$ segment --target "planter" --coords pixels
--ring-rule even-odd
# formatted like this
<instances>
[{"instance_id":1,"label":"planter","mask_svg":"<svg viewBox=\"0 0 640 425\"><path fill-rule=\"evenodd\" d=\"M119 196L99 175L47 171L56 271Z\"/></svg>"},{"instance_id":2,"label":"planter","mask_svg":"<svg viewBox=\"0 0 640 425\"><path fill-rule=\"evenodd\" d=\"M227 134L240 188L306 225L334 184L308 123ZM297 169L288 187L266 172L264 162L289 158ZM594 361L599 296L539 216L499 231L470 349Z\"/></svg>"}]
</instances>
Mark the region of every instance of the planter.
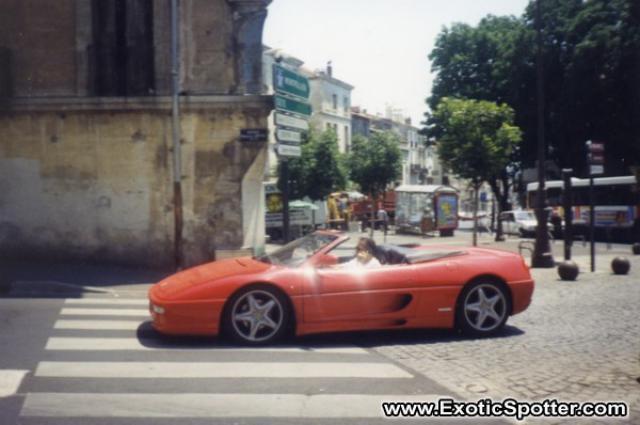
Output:
<instances>
[{"instance_id":1,"label":"planter","mask_svg":"<svg viewBox=\"0 0 640 425\"><path fill-rule=\"evenodd\" d=\"M568 260L561 262L558 266L558 273L561 279L567 281L575 281L579 273L579 267L574 261Z\"/></svg>"},{"instance_id":2,"label":"planter","mask_svg":"<svg viewBox=\"0 0 640 425\"><path fill-rule=\"evenodd\" d=\"M628 259L623 257L617 257L612 260L611 266L614 273L614 274L619 275L625 275L629 272L630 268L630 263Z\"/></svg>"}]
</instances>

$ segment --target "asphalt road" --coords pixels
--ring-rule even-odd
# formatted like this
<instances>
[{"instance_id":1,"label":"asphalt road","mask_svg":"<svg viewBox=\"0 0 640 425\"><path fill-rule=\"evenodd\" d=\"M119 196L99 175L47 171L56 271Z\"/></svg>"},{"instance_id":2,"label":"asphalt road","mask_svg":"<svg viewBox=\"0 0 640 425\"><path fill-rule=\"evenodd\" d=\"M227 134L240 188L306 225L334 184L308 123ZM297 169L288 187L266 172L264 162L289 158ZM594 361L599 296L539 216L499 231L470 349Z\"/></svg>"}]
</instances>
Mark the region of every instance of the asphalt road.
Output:
<instances>
[{"instance_id":1,"label":"asphalt road","mask_svg":"<svg viewBox=\"0 0 640 425\"><path fill-rule=\"evenodd\" d=\"M380 402L404 400L425 401L456 394L435 382L375 352L372 348L390 336L384 333L367 333L320 336L296 339L277 347L247 349L231 346L220 340L209 338L171 338L160 336L148 326L147 299L90 294L83 298L0 298L0 381L6 397L0 398L0 421L1 425L20 424L175 424L178 420L182 424L263 424L267 423L306 424L372 424L389 422L380 418Z\"/></svg>"}]
</instances>

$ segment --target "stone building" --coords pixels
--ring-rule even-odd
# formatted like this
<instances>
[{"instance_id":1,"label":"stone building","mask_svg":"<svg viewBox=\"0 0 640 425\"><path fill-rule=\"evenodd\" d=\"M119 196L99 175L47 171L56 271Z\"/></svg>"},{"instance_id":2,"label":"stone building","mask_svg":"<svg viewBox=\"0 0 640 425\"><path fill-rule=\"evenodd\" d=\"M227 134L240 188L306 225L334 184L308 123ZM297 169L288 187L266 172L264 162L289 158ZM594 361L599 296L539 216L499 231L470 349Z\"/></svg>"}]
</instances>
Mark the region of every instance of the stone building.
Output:
<instances>
[{"instance_id":1,"label":"stone building","mask_svg":"<svg viewBox=\"0 0 640 425\"><path fill-rule=\"evenodd\" d=\"M418 128L413 126L410 119L405 117L398 109L388 107L385 116L368 114L366 110L354 105L351 109L352 133L353 137L360 136L368 138L374 133L389 131L395 133L399 139L399 146L402 156L402 175L397 183L414 185L421 184L446 184L447 178L443 176L442 169L435 147L426 145L425 137L420 134Z\"/></svg>"},{"instance_id":2,"label":"stone building","mask_svg":"<svg viewBox=\"0 0 640 425\"><path fill-rule=\"evenodd\" d=\"M87 260L173 268L177 259L185 265L197 264L239 249L260 248L264 242L264 214L261 194L267 142L240 140L240 129L267 128L267 117L273 107L272 97L261 94L262 29L270 0L177 0L179 79L179 156L172 147L172 0L1 0L0 5L0 255L7 257ZM177 202L176 192L182 192L182 202Z\"/></svg>"}]
</instances>

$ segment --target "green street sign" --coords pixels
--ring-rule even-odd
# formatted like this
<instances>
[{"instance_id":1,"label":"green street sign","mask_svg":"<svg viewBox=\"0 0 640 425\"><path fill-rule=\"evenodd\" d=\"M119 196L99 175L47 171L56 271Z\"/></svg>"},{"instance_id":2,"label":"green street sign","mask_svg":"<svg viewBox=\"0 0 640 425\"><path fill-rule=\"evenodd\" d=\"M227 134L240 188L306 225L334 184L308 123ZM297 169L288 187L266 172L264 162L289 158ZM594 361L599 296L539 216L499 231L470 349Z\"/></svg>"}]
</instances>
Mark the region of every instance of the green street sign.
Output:
<instances>
[{"instance_id":1,"label":"green street sign","mask_svg":"<svg viewBox=\"0 0 640 425\"><path fill-rule=\"evenodd\" d=\"M308 79L300 75L277 64L273 64L273 82L274 90L278 93L283 93L302 98L307 99L310 91Z\"/></svg>"},{"instance_id":2,"label":"green street sign","mask_svg":"<svg viewBox=\"0 0 640 425\"><path fill-rule=\"evenodd\" d=\"M310 116L312 111L311 105L305 102L300 101L292 99L283 96L277 95L274 95L275 103L276 110L297 114L305 116Z\"/></svg>"}]
</instances>

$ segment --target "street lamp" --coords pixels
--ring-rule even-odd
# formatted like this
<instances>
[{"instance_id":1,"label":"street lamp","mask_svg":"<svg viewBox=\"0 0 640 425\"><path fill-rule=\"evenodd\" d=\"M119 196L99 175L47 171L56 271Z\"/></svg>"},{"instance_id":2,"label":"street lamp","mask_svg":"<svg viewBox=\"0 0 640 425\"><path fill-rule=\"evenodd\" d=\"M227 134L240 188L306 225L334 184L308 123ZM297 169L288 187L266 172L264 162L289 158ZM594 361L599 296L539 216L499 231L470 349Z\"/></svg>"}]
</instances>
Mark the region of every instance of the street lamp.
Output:
<instances>
[{"instance_id":1,"label":"street lamp","mask_svg":"<svg viewBox=\"0 0 640 425\"><path fill-rule=\"evenodd\" d=\"M552 253L550 247L547 222L547 215L545 209L546 200L545 185L545 150L544 127L544 100L542 38L542 25L540 9L540 0L536 0L536 14L537 50L536 58L537 78L537 164L538 183L537 198L535 211L537 219L536 236L535 244L531 266L537 268L549 268L555 265Z\"/></svg>"}]
</instances>

